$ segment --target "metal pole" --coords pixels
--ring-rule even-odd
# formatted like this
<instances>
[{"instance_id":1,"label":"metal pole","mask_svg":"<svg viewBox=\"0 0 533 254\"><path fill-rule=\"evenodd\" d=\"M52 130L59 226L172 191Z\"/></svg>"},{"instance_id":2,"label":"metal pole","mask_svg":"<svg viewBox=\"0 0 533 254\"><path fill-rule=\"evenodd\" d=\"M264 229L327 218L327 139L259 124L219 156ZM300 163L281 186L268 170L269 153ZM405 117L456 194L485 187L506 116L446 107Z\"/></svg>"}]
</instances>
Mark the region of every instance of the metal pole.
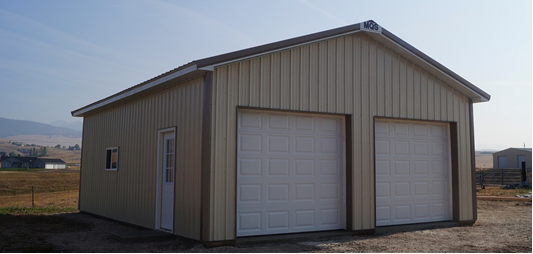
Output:
<instances>
[{"instance_id":1,"label":"metal pole","mask_svg":"<svg viewBox=\"0 0 533 254\"><path fill-rule=\"evenodd\" d=\"M503 177L504 171L502 167L501 172L501 185L504 186L504 181Z\"/></svg>"},{"instance_id":2,"label":"metal pole","mask_svg":"<svg viewBox=\"0 0 533 254\"><path fill-rule=\"evenodd\" d=\"M525 185L527 180L526 173L526 162L524 161L522 162L521 163L521 181L523 185Z\"/></svg>"}]
</instances>

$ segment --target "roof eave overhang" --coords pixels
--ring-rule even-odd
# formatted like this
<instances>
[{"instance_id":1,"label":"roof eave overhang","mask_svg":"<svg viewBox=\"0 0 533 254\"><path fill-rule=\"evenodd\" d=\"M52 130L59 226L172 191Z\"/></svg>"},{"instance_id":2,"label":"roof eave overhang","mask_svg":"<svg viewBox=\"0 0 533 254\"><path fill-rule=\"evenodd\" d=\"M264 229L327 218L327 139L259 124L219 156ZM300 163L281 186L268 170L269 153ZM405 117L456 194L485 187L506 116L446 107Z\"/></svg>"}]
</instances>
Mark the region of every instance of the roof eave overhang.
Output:
<instances>
[{"instance_id":1,"label":"roof eave overhang","mask_svg":"<svg viewBox=\"0 0 533 254\"><path fill-rule=\"evenodd\" d=\"M491 96L487 93L463 78L422 52L401 39L385 29L380 33L364 32L372 38L390 48L404 57L405 57L415 64L422 67L428 66L433 67L431 73L435 76L464 94L470 98L473 103L484 102L489 101Z\"/></svg>"},{"instance_id":2,"label":"roof eave overhang","mask_svg":"<svg viewBox=\"0 0 533 254\"><path fill-rule=\"evenodd\" d=\"M202 59L193 62L148 81L86 106L77 110L72 111L72 116L79 117L83 117L86 113L104 110L122 103L136 99L153 92L163 89L172 85L203 74L209 71L213 71L215 67L233 62L241 61L250 58L320 41L355 33L362 32L418 65L426 69L431 70L431 73L467 96L475 103L480 102L485 102L490 100L490 95L423 53L417 49L385 29L378 33L365 31L361 29L361 23L298 37L237 51Z\"/></svg>"},{"instance_id":3,"label":"roof eave overhang","mask_svg":"<svg viewBox=\"0 0 533 254\"><path fill-rule=\"evenodd\" d=\"M198 69L196 64L193 63L182 67L156 78L113 95L84 107L71 112L72 116L77 117L84 117L86 113L103 110L110 108L123 103L137 99L151 93L162 90L175 84L202 75L207 71L200 69Z\"/></svg>"},{"instance_id":4,"label":"roof eave overhang","mask_svg":"<svg viewBox=\"0 0 533 254\"><path fill-rule=\"evenodd\" d=\"M233 52L196 61L198 68L211 71L217 66L239 61L303 45L359 32L363 32L372 38L405 57L414 63L429 70L436 70L431 73L467 96L471 99L473 103L486 102L490 100L490 95L463 78L425 54L393 34L387 30L383 28L380 33L370 32L361 29L361 23L299 37L269 44Z\"/></svg>"}]
</instances>

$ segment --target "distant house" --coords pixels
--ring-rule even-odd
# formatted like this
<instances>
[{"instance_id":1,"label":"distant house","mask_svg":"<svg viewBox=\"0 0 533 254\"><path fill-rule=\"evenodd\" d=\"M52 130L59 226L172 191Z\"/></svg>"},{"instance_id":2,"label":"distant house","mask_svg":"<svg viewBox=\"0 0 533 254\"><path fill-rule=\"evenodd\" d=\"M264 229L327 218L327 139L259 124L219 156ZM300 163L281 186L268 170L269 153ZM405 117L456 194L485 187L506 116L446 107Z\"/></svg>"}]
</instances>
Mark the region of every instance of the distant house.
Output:
<instances>
[{"instance_id":1,"label":"distant house","mask_svg":"<svg viewBox=\"0 0 533 254\"><path fill-rule=\"evenodd\" d=\"M49 158L25 157L8 157L0 162L1 168L35 168L58 169L66 169L66 164L63 160L59 159Z\"/></svg>"},{"instance_id":2,"label":"distant house","mask_svg":"<svg viewBox=\"0 0 533 254\"><path fill-rule=\"evenodd\" d=\"M33 164L34 168L56 169L64 169L66 168L66 164L63 160L59 159L45 158L38 158Z\"/></svg>"},{"instance_id":3,"label":"distant house","mask_svg":"<svg viewBox=\"0 0 533 254\"><path fill-rule=\"evenodd\" d=\"M37 160L37 157L7 157L9 158L5 159L0 162L1 166L1 168L32 168L33 164L34 161Z\"/></svg>"},{"instance_id":4,"label":"distant house","mask_svg":"<svg viewBox=\"0 0 533 254\"><path fill-rule=\"evenodd\" d=\"M532 169L532 148L509 148L507 149L493 153L493 162L494 168L521 168L521 163L526 161L526 169Z\"/></svg>"}]
</instances>

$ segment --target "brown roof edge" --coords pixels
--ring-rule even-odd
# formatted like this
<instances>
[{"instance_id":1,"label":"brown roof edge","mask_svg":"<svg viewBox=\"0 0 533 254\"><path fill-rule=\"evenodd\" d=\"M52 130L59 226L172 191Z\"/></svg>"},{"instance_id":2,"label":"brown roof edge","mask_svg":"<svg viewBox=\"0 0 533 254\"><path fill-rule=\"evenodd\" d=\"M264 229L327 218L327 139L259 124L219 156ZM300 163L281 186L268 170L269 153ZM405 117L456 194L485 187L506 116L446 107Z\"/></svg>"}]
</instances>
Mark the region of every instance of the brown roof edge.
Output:
<instances>
[{"instance_id":1,"label":"brown roof edge","mask_svg":"<svg viewBox=\"0 0 533 254\"><path fill-rule=\"evenodd\" d=\"M346 26L289 39L258 46L241 50L215 56L202 59L196 61L198 68L201 68L243 58L286 48L297 45L341 35L347 33L361 31L360 23ZM384 28L382 28L381 36L385 37L404 48L423 60L437 68L447 75L461 83L466 87L479 95L488 101L490 100L491 96L487 93L444 66L430 57L395 35Z\"/></svg>"},{"instance_id":2,"label":"brown roof edge","mask_svg":"<svg viewBox=\"0 0 533 254\"><path fill-rule=\"evenodd\" d=\"M71 112L73 116L83 116L85 112L89 112L104 106L110 106L116 103L117 99L121 101L131 93L136 93L137 90L143 90L143 86L159 82L178 72L183 72L190 67L194 67L196 71L206 71L208 67L236 60L266 53L296 46L302 44L361 31L361 23L359 23L315 33L275 42L232 52L202 59L194 61L162 74L151 79L134 86ZM382 28L381 36L395 43L424 61L438 69L467 88L488 101L490 99L490 95L466 80L436 61L393 34L386 29Z\"/></svg>"},{"instance_id":3,"label":"brown roof edge","mask_svg":"<svg viewBox=\"0 0 533 254\"><path fill-rule=\"evenodd\" d=\"M275 42L254 47L236 51L224 54L206 58L195 61L198 67L200 68L229 61L249 56L254 55L260 54L285 48L297 45L331 37L341 35L347 33L360 31L360 23L315 33L293 38Z\"/></svg>"},{"instance_id":4,"label":"brown roof edge","mask_svg":"<svg viewBox=\"0 0 533 254\"><path fill-rule=\"evenodd\" d=\"M471 83L457 74L438 62L414 47L400 38L395 35L384 28L382 28L382 35L386 37L403 47L430 64L441 70L448 75L466 86L473 91L484 97L488 101L490 100L491 96L487 93Z\"/></svg>"},{"instance_id":5,"label":"brown roof edge","mask_svg":"<svg viewBox=\"0 0 533 254\"><path fill-rule=\"evenodd\" d=\"M195 62L193 61L164 73L141 83L134 86L128 88L119 92L97 101L78 109L71 111L71 115L75 117L82 117L85 112L92 111L91 107L92 108L97 108L101 107L105 105L109 105L110 100L113 100L126 94L132 92L137 89L143 89L142 87L151 83L152 82L159 82L160 80L165 78L176 73L184 70L190 67L196 69Z\"/></svg>"}]
</instances>

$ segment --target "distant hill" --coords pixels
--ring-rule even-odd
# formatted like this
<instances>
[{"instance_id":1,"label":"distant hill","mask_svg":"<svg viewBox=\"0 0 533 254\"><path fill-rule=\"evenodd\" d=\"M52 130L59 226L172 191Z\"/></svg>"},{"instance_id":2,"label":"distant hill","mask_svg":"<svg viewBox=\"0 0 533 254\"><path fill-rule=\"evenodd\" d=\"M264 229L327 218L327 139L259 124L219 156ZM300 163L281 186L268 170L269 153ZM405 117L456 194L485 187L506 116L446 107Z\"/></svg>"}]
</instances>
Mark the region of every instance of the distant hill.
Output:
<instances>
[{"instance_id":1,"label":"distant hill","mask_svg":"<svg viewBox=\"0 0 533 254\"><path fill-rule=\"evenodd\" d=\"M50 125L58 127L62 127L71 129L75 130L79 130L81 132L83 128L83 122L81 121L75 121L69 122L61 120L57 120L52 122L51 121Z\"/></svg>"},{"instance_id":2,"label":"distant hill","mask_svg":"<svg viewBox=\"0 0 533 254\"><path fill-rule=\"evenodd\" d=\"M82 135L81 131L63 127L52 126L52 125L30 121L9 119L0 117L0 138L11 137L9 136L32 135L62 136L69 137L81 137Z\"/></svg>"}]
</instances>

